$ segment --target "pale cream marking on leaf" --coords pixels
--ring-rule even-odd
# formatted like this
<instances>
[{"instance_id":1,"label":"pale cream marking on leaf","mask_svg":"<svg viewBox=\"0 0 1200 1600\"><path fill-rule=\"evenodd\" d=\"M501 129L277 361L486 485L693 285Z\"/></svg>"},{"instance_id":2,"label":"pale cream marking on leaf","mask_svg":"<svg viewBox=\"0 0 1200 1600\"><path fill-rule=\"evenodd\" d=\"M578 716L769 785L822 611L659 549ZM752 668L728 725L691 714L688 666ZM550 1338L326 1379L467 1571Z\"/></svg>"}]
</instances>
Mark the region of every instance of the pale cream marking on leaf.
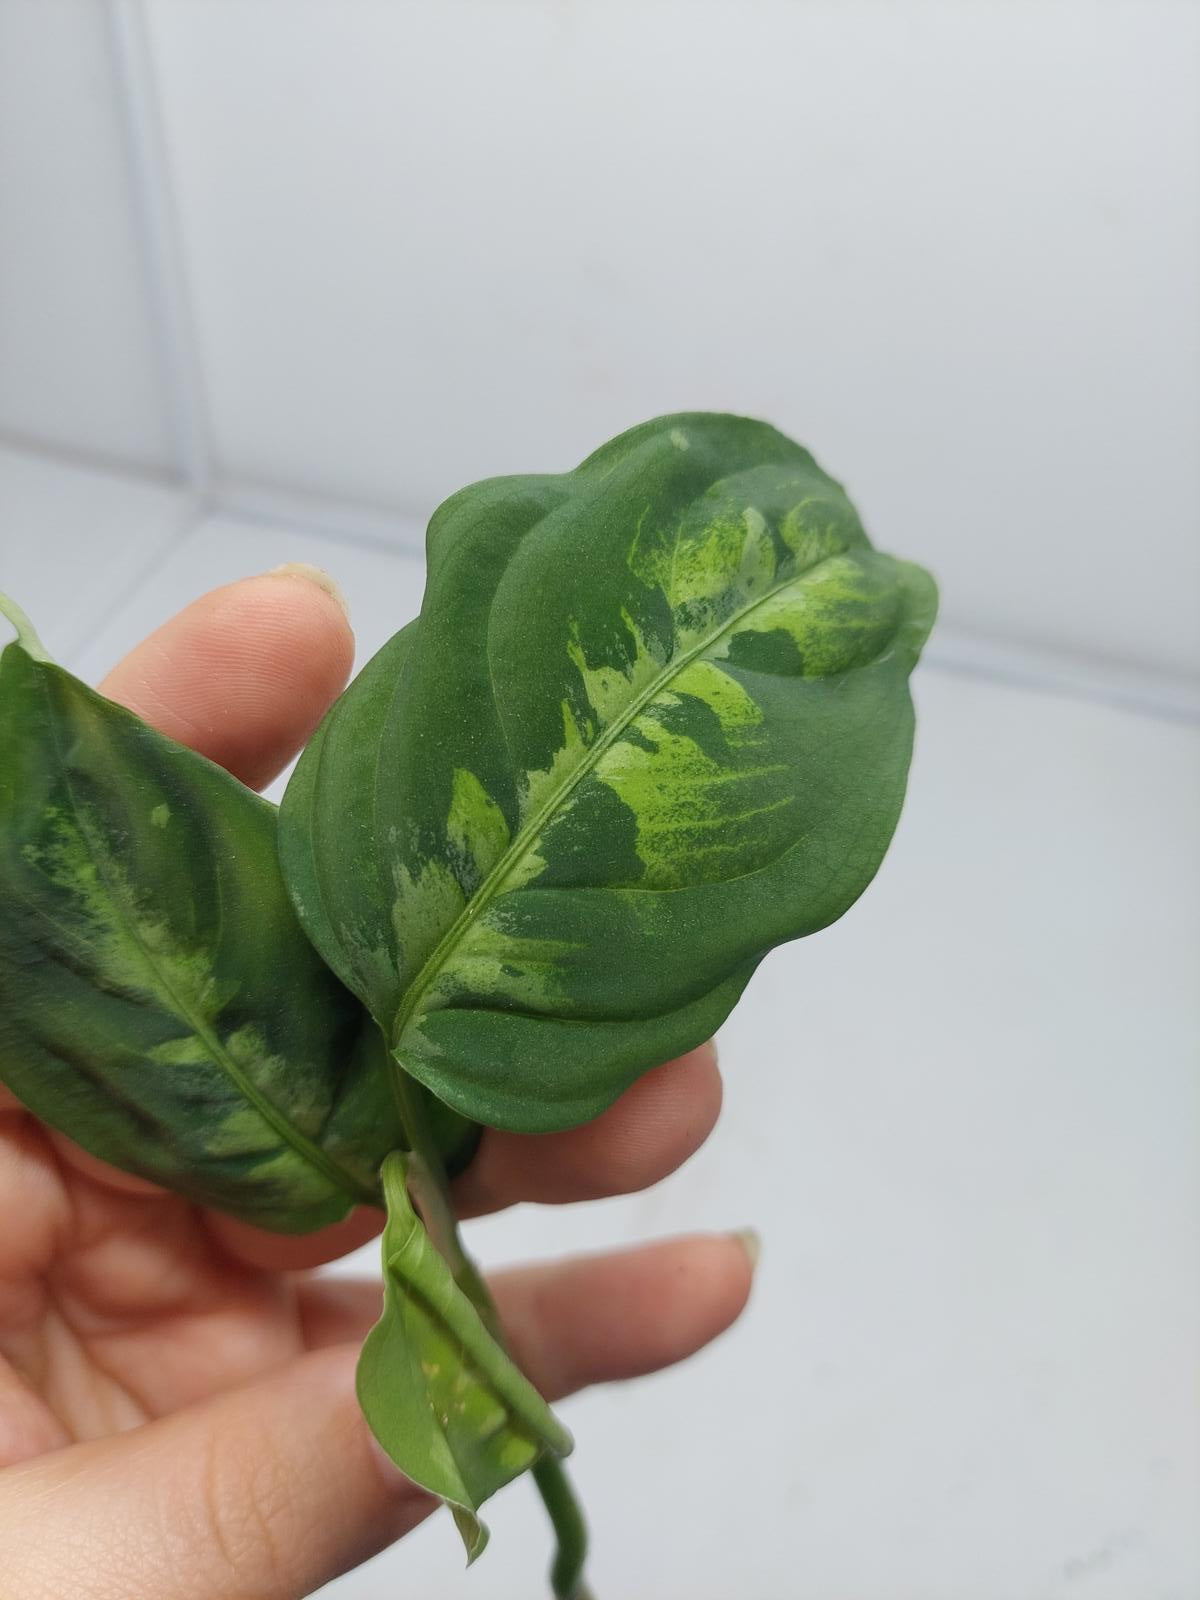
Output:
<instances>
[{"instance_id":1,"label":"pale cream marking on leaf","mask_svg":"<svg viewBox=\"0 0 1200 1600\"><path fill-rule=\"evenodd\" d=\"M634 647L634 657L627 671L605 665L589 666L580 642L578 622L572 622L572 635L567 644L567 653L580 674L593 717L591 733L593 737L626 709L632 696L661 672L664 662L660 654L651 649L630 613L623 607L620 615Z\"/></svg>"},{"instance_id":2,"label":"pale cream marking on leaf","mask_svg":"<svg viewBox=\"0 0 1200 1600\"><path fill-rule=\"evenodd\" d=\"M571 776L586 754L589 746L569 703L563 699L561 706L563 729L563 742L546 768L525 771L520 786L520 812L522 823L531 815L538 811L545 797L569 782Z\"/></svg>"},{"instance_id":3,"label":"pale cream marking on leaf","mask_svg":"<svg viewBox=\"0 0 1200 1600\"><path fill-rule=\"evenodd\" d=\"M705 864L717 857L745 854L747 840L728 837L731 829L795 803L788 784L780 795L780 779L788 777L785 763L743 761L762 744L762 711L744 687L709 660L694 660L634 723L642 740L621 739L607 749L595 768L595 777L609 787L633 812L637 830L637 852L645 867L648 887L678 887L703 877ZM672 712L685 705L685 695L700 700L716 713L736 765L715 760L694 738L670 725ZM738 804L735 795L751 801L766 789L762 804ZM688 834L683 846L665 841Z\"/></svg>"},{"instance_id":4,"label":"pale cream marking on leaf","mask_svg":"<svg viewBox=\"0 0 1200 1600\"><path fill-rule=\"evenodd\" d=\"M502 811L473 772L459 767L453 774L451 803L447 820L447 837L451 854L451 864L455 867L465 893L469 896L509 845L510 837L508 826Z\"/></svg>"},{"instance_id":5,"label":"pale cream marking on leaf","mask_svg":"<svg viewBox=\"0 0 1200 1600\"><path fill-rule=\"evenodd\" d=\"M562 959L582 947L570 941L519 937L495 922L499 907L495 904L473 923L460 942L453 967L440 974L430 987L431 1005L444 1005L466 994L491 997L505 997L530 1010L552 1009L567 996L561 973Z\"/></svg>"},{"instance_id":6,"label":"pale cream marking on leaf","mask_svg":"<svg viewBox=\"0 0 1200 1600\"><path fill-rule=\"evenodd\" d=\"M607 666L589 666L579 640L578 623L572 623L572 636L567 643L567 653L580 674L592 716L582 728L567 701L562 702L564 740L548 768L524 773L521 789L521 819L537 811L545 795L567 785L596 740L614 720L624 714L630 702L661 674L665 662L651 649L632 616L623 608L621 616L633 644L634 653L628 673ZM517 889L540 873L546 864L535 843L515 865L505 888Z\"/></svg>"},{"instance_id":7,"label":"pale cream marking on leaf","mask_svg":"<svg viewBox=\"0 0 1200 1600\"><path fill-rule=\"evenodd\" d=\"M852 554L831 558L810 576L799 578L793 587L766 598L742 627L728 632L712 654L715 659L728 658L737 637L783 631L791 637L803 661L805 677L831 676L843 671L873 645L880 644L893 635L899 620L900 598L894 585L882 581L879 572L865 569Z\"/></svg>"},{"instance_id":8,"label":"pale cream marking on leaf","mask_svg":"<svg viewBox=\"0 0 1200 1600\"><path fill-rule=\"evenodd\" d=\"M441 931L461 914L466 903L462 888L450 867L444 861L430 860L421 863L415 876L397 857L393 865L394 900L392 910L392 921L398 953L398 965L402 977L418 971L436 945Z\"/></svg>"},{"instance_id":9,"label":"pale cream marking on leaf","mask_svg":"<svg viewBox=\"0 0 1200 1600\"><path fill-rule=\"evenodd\" d=\"M710 659L698 658L689 664L673 681L674 696L686 694L700 699L716 714L728 738L737 743L733 736L741 730L759 726L763 721L762 709L744 686Z\"/></svg>"},{"instance_id":10,"label":"pale cream marking on leaf","mask_svg":"<svg viewBox=\"0 0 1200 1600\"><path fill-rule=\"evenodd\" d=\"M756 507L723 509L700 528L684 530L676 539L668 598L673 608L681 645L706 632L718 617L728 613L769 589L776 575L776 553L765 518Z\"/></svg>"},{"instance_id":11,"label":"pale cream marking on leaf","mask_svg":"<svg viewBox=\"0 0 1200 1600\"><path fill-rule=\"evenodd\" d=\"M651 714L655 700L669 695L672 663L668 662L589 748L575 723L569 706L563 702L564 744L547 769L527 775L520 831L480 888L469 915L463 913L445 929L407 993L392 1028L393 1049L408 1039L415 1050L433 1058L445 1053L420 1027L420 1018L428 1008L424 999L473 927L482 910L498 895L524 885L546 866L540 854L539 830L550 822L553 809L564 802L582 779L599 768L619 744L622 754L628 742L622 739L623 731ZM795 574L775 578L774 588L745 602L724 619L700 629L684 651L682 637L677 630L676 659L683 658L680 672L693 660L722 658L728 653L730 637L742 629L754 631L753 617L764 605L802 580ZM743 522L740 549L755 532Z\"/></svg>"},{"instance_id":12,"label":"pale cream marking on leaf","mask_svg":"<svg viewBox=\"0 0 1200 1600\"><path fill-rule=\"evenodd\" d=\"M185 1039L163 1041L147 1054L167 1066L189 1065L222 1071L239 1096L203 1133L203 1150L216 1157L275 1152L255 1162L255 1181L285 1178L293 1198L301 1199L306 1186L320 1193L328 1183L342 1189L353 1182L320 1147L311 1143L300 1120L278 1109L269 1091L275 1086L290 1109L297 1089L282 1058L268 1053L263 1035L252 1025L226 1032L221 1019L240 987L233 978L218 983L213 954L202 943L184 943L163 917L145 909L123 866L107 846L102 826L76 806L75 819L54 808L46 814L53 838L36 862L49 879L68 894L88 928L87 951L98 983L142 996L146 1002L171 1015L191 1034L192 1054ZM301 1152L290 1139L304 1140Z\"/></svg>"}]
</instances>

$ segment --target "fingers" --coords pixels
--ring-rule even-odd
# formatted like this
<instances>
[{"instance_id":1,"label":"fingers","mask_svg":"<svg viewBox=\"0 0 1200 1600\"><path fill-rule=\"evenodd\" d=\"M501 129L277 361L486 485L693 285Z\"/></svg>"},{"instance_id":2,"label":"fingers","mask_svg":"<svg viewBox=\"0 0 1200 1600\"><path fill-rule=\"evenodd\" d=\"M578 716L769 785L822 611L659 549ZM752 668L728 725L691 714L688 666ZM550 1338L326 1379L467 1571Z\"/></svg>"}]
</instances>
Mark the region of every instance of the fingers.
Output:
<instances>
[{"instance_id":1,"label":"fingers","mask_svg":"<svg viewBox=\"0 0 1200 1600\"><path fill-rule=\"evenodd\" d=\"M354 1368L364 1321L378 1310L379 1285L311 1284L307 1310L315 1343L349 1334L355 1342L324 1345L263 1379L128 1432L55 1451L0 1473L0 1563L8 1592L34 1600L119 1594L167 1600L245 1600L296 1600L362 1561L407 1531L433 1508L428 1497L384 1466L372 1445L354 1393ZM737 1238L703 1237L667 1242L624 1253L511 1272L497 1278L494 1289L517 1357L541 1390L554 1397L594 1381L636 1375L682 1359L712 1339L737 1316L749 1292L752 1262Z\"/></svg>"},{"instance_id":2,"label":"fingers","mask_svg":"<svg viewBox=\"0 0 1200 1600\"><path fill-rule=\"evenodd\" d=\"M517 1202L565 1203L640 1190L672 1173L700 1147L714 1126L721 1108L722 1088L714 1045L710 1042L644 1075L595 1121L554 1135L523 1135L487 1130L473 1163L455 1184L454 1195L459 1215L470 1216L497 1210Z\"/></svg>"},{"instance_id":3,"label":"fingers","mask_svg":"<svg viewBox=\"0 0 1200 1600\"><path fill-rule=\"evenodd\" d=\"M676 1363L704 1347L732 1324L747 1303L753 1275L752 1255L741 1235L716 1235L665 1241L625 1252L519 1269L497 1275L491 1284L514 1357L545 1396L553 1400L593 1383L640 1376Z\"/></svg>"},{"instance_id":4,"label":"fingers","mask_svg":"<svg viewBox=\"0 0 1200 1600\"><path fill-rule=\"evenodd\" d=\"M61 1423L47 1404L29 1385L9 1361L0 1356L0 1469L13 1462L26 1460L67 1444L70 1438Z\"/></svg>"},{"instance_id":5,"label":"fingers","mask_svg":"<svg viewBox=\"0 0 1200 1600\"><path fill-rule=\"evenodd\" d=\"M0 1474L0 1561L5 1593L40 1600L71 1594L84 1600L117 1594L166 1600L298 1600L402 1535L433 1508L427 1496L383 1466L371 1443L354 1394L355 1348L342 1345L292 1361L272 1377L109 1439L62 1449Z\"/></svg>"},{"instance_id":6,"label":"fingers","mask_svg":"<svg viewBox=\"0 0 1200 1600\"><path fill-rule=\"evenodd\" d=\"M329 580L309 567L241 580L215 590L192 603L133 650L105 679L101 692L131 709L160 731L225 766L247 784L259 788L272 779L304 743L348 677L355 649L347 618Z\"/></svg>"},{"instance_id":7,"label":"fingers","mask_svg":"<svg viewBox=\"0 0 1200 1600\"><path fill-rule=\"evenodd\" d=\"M637 1376L672 1365L701 1349L737 1319L749 1296L753 1267L747 1244L740 1235L710 1235L665 1241L631 1250L497 1273L490 1281L515 1358L545 1396L555 1399L591 1384ZM329 1278L303 1283L298 1290L307 1343L314 1347L361 1340L381 1312L381 1290L378 1283Z\"/></svg>"}]
</instances>

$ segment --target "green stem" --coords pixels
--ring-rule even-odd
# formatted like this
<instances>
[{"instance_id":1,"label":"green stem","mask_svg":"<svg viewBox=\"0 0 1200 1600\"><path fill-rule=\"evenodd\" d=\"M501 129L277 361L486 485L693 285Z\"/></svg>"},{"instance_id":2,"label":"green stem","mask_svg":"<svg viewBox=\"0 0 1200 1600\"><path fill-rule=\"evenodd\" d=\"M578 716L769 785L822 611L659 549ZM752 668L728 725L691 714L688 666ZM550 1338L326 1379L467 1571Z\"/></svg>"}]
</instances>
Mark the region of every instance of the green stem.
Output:
<instances>
[{"instance_id":1,"label":"green stem","mask_svg":"<svg viewBox=\"0 0 1200 1600\"><path fill-rule=\"evenodd\" d=\"M51 662L52 658L45 649L29 618L19 606L9 597L0 592L0 613L10 621L16 630L18 644L32 659L43 662Z\"/></svg>"},{"instance_id":2,"label":"green stem","mask_svg":"<svg viewBox=\"0 0 1200 1600\"><path fill-rule=\"evenodd\" d=\"M532 1467L532 1474L555 1531L557 1548L551 1571L551 1583L556 1600L591 1600L591 1592L582 1578L587 1549L587 1528L578 1502L561 1462L552 1456L544 1456Z\"/></svg>"},{"instance_id":3,"label":"green stem","mask_svg":"<svg viewBox=\"0 0 1200 1600\"><path fill-rule=\"evenodd\" d=\"M506 1348L498 1312L482 1275L464 1248L450 1199L445 1168L431 1132L422 1089L396 1061L392 1063L392 1086L410 1148L409 1188L432 1242L447 1263L458 1286L474 1306L489 1333L502 1348ZM532 1474L554 1529L557 1547L551 1570L551 1583L556 1600L592 1600L583 1578L588 1534L582 1512L561 1462L552 1456L543 1456L533 1467Z\"/></svg>"}]
</instances>

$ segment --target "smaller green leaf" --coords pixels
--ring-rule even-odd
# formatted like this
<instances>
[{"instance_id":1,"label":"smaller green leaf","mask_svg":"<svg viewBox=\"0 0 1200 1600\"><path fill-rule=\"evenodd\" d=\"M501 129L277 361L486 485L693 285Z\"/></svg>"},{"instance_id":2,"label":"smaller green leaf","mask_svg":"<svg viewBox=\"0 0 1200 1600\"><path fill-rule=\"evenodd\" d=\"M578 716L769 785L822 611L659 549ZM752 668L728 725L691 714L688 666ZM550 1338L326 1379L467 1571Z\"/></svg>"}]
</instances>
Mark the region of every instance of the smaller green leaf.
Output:
<instances>
[{"instance_id":1,"label":"smaller green leaf","mask_svg":"<svg viewBox=\"0 0 1200 1600\"><path fill-rule=\"evenodd\" d=\"M403 1473L450 1505L471 1562L482 1552L488 1533L476 1514L483 1501L546 1455L568 1455L573 1441L542 1398L493 1339L428 1236L408 1197L408 1159L397 1151L386 1159L381 1173L389 1218L383 1236L384 1312L365 1342L358 1366L357 1388L360 1404L376 1439Z\"/></svg>"}]
</instances>

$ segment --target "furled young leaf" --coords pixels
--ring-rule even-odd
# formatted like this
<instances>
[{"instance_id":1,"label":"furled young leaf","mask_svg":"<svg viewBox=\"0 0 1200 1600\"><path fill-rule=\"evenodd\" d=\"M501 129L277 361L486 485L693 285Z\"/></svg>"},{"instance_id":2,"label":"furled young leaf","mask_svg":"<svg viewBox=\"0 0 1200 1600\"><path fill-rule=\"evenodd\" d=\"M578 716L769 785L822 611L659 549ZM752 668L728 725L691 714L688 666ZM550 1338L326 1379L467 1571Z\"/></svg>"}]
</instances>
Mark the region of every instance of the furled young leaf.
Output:
<instances>
[{"instance_id":1,"label":"furled young leaf","mask_svg":"<svg viewBox=\"0 0 1200 1600\"><path fill-rule=\"evenodd\" d=\"M299 1232L336 1220L358 1201L378 1202L378 1169L400 1137L379 1031L318 958L295 919L277 867L275 810L207 760L162 737L43 658L29 636L0 655L0 1076L33 1111L105 1160L265 1227Z\"/></svg>"},{"instance_id":2,"label":"furled young leaf","mask_svg":"<svg viewBox=\"0 0 1200 1600\"><path fill-rule=\"evenodd\" d=\"M644 1069L703 1040L725 1017L763 954L776 943L822 928L847 909L875 873L899 816L913 736L907 680L935 615L935 587L922 570L873 551L846 496L802 448L760 422L698 413L664 418L621 435L569 474L486 481L451 497L429 526L427 591L419 620L391 642L337 704L302 760L281 809L281 857L303 923L329 963L374 1011L401 1065L451 1106L484 1123L538 1132L591 1119Z\"/></svg>"},{"instance_id":3,"label":"furled young leaf","mask_svg":"<svg viewBox=\"0 0 1200 1600\"><path fill-rule=\"evenodd\" d=\"M405 1474L449 1503L471 1560L483 1550L488 1534L475 1515L484 1500L547 1454L562 1457L573 1447L570 1435L492 1337L413 1210L408 1195L405 1158L398 1153L388 1157L382 1172L389 1219L383 1236L384 1312L367 1338L359 1361L357 1383L360 1404L376 1438Z\"/></svg>"}]
</instances>

